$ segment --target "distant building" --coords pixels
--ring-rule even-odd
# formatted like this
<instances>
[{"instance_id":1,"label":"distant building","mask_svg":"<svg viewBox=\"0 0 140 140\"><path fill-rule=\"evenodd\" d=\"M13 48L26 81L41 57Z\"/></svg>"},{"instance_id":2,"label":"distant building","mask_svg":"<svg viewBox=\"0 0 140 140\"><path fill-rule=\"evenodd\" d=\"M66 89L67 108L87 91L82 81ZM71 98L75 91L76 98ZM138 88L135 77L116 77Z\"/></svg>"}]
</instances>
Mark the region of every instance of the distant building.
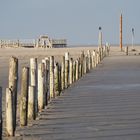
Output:
<instances>
[{"instance_id":1,"label":"distant building","mask_svg":"<svg viewBox=\"0 0 140 140\"><path fill-rule=\"evenodd\" d=\"M36 47L43 48L63 48L67 46L67 40L65 39L51 39L46 35L42 35L44 36L39 36L41 37L37 40Z\"/></svg>"},{"instance_id":2,"label":"distant building","mask_svg":"<svg viewBox=\"0 0 140 140\"><path fill-rule=\"evenodd\" d=\"M52 47L55 48L63 48L67 47L67 40L65 39L52 39Z\"/></svg>"},{"instance_id":3,"label":"distant building","mask_svg":"<svg viewBox=\"0 0 140 140\"><path fill-rule=\"evenodd\" d=\"M0 40L0 47L3 48L3 47L5 48L9 47L14 48L24 47L25 48L63 48L67 46L67 40L65 39L51 39L46 35L42 35L37 39L26 39L14 40L16 39L10 40Z\"/></svg>"},{"instance_id":4,"label":"distant building","mask_svg":"<svg viewBox=\"0 0 140 140\"><path fill-rule=\"evenodd\" d=\"M35 46L35 47L40 48L52 48L52 43L50 38L46 35L43 35L39 37L39 40L38 38Z\"/></svg>"}]
</instances>

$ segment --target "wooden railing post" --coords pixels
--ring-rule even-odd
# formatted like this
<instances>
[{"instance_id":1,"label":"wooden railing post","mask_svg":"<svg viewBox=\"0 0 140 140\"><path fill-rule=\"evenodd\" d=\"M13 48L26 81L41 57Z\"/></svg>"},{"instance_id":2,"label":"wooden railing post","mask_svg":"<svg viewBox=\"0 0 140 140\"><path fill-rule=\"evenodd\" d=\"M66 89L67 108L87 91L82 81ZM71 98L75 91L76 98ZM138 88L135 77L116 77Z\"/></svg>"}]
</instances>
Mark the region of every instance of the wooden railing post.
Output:
<instances>
[{"instance_id":1,"label":"wooden railing post","mask_svg":"<svg viewBox=\"0 0 140 140\"><path fill-rule=\"evenodd\" d=\"M89 59L87 54L86 56L86 73L90 72L89 71Z\"/></svg>"},{"instance_id":2,"label":"wooden railing post","mask_svg":"<svg viewBox=\"0 0 140 140\"><path fill-rule=\"evenodd\" d=\"M88 61L88 69L90 72L91 68L91 54L90 50L87 51Z\"/></svg>"},{"instance_id":3,"label":"wooden railing post","mask_svg":"<svg viewBox=\"0 0 140 140\"><path fill-rule=\"evenodd\" d=\"M125 49L126 55L128 55L128 52L129 50L127 45Z\"/></svg>"},{"instance_id":4,"label":"wooden railing post","mask_svg":"<svg viewBox=\"0 0 140 140\"><path fill-rule=\"evenodd\" d=\"M99 65L100 59L100 55L98 51L96 54L97 65L98 63Z\"/></svg>"},{"instance_id":5,"label":"wooden railing post","mask_svg":"<svg viewBox=\"0 0 140 140\"><path fill-rule=\"evenodd\" d=\"M77 58L76 63L76 82L79 78L79 62Z\"/></svg>"},{"instance_id":6,"label":"wooden railing post","mask_svg":"<svg viewBox=\"0 0 140 140\"><path fill-rule=\"evenodd\" d=\"M81 76L83 76L84 72L84 51L82 51L80 55L80 59L81 69Z\"/></svg>"},{"instance_id":7,"label":"wooden railing post","mask_svg":"<svg viewBox=\"0 0 140 140\"><path fill-rule=\"evenodd\" d=\"M13 112L13 104L14 106L13 101L13 94L11 89L10 88L6 88L6 132L7 136L14 136L15 128L14 130L15 126L14 115L15 112Z\"/></svg>"},{"instance_id":8,"label":"wooden railing post","mask_svg":"<svg viewBox=\"0 0 140 140\"><path fill-rule=\"evenodd\" d=\"M103 47L101 47L101 60L103 60L104 56Z\"/></svg>"},{"instance_id":9,"label":"wooden railing post","mask_svg":"<svg viewBox=\"0 0 140 140\"><path fill-rule=\"evenodd\" d=\"M29 68L25 67L22 69L21 85L21 91L20 106L20 125L23 126L27 125L27 114L28 100L28 92L29 78Z\"/></svg>"},{"instance_id":10,"label":"wooden railing post","mask_svg":"<svg viewBox=\"0 0 140 140\"><path fill-rule=\"evenodd\" d=\"M12 108L13 114L13 120L14 132L16 128L16 121L17 107L17 94L18 80L18 59L14 57L12 57L10 58L9 71L9 87L12 92L11 91L13 98L12 96L13 102L13 110Z\"/></svg>"},{"instance_id":11,"label":"wooden railing post","mask_svg":"<svg viewBox=\"0 0 140 140\"><path fill-rule=\"evenodd\" d=\"M94 66L94 56L92 51L91 56L91 67L93 70Z\"/></svg>"},{"instance_id":12,"label":"wooden railing post","mask_svg":"<svg viewBox=\"0 0 140 140\"><path fill-rule=\"evenodd\" d=\"M38 110L41 111L44 107L44 99L45 95L44 97L45 90L44 92L45 78L45 65L42 63L41 62L38 66L38 95L37 93L38 97L37 95L38 99Z\"/></svg>"},{"instance_id":13,"label":"wooden railing post","mask_svg":"<svg viewBox=\"0 0 140 140\"><path fill-rule=\"evenodd\" d=\"M37 58L31 58L30 61L30 73L31 79L30 77L31 86L35 86L36 89L37 85Z\"/></svg>"},{"instance_id":14,"label":"wooden railing post","mask_svg":"<svg viewBox=\"0 0 140 140\"><path fill-rule=\"evenodd\" d=\"M73 64L73 82L77 81L76 80L76 61L74 61Z\"/></svg>"},{"instance_id":15,"label":"wooden railing post","mask_svg":"<svg viewBox=\"0 0 140 140\"><path fill-rule=\"evenodd\" d=\"M82 71L81 73L82 67L81 62L81 58L78 59L79 63L79 76L78 76L80 80L81 76Z\"/></svg>"},{"instance_id":16,"label":"wooden railing post","mask_svg":"<svg viewBox=\"0 0 140 140\"><path fill-rule=\"evenodd\" d=\"M70 58L70 61L69 65L70 63L69 70L69 84L71 85L73 82L73 58Z\"/></svg>"},{"instance_id":17,"label":"wooden railing post","mask_svg":"<svg viewBox=\"0 0 140 140\"><path fill-rule=\"evenodd\" d=\"M98 48L98 54L97 52L98 58L98 65L100 63L101 59L101 48Z\"/></svg>"},{"instance_id":18,"label":"wooden railing post","mask_svg":"<svg viewBox=\"0 0 140 140\"><path fill-rule=\"evenodd\" d=\"M65 54L65 88L68 88L69 84L69 53L67 51Z\"/></svg>"},{"instance_id":19,"label":"wooden railing post","mask_svg":"<svg viewBox=\"0 0 140 140\"><path fill-rule=\"evenodd\" d=\"M88 73L87 72L87 56L85 56L84 59L84 74Z\"/></svg>"},{"instance_id":20,"label":"wooden railing post","mask_svg":"<svg viewBox=\"0 0 140 140\"><path fill-rule=\"evenodd\" d=\"M106 57L106 51L107 53L106 49L106 45L104 46L103 47L103 58Z\"/></svg>"},{"instance_id":21,"label":"wooden railing post","mask_svg":"<svg viewBox=\"0 0 140 140\"><path fill-rule=\"evenodd\" d=\"M65 87L65 57L63 55L62 59L61 68L61 87L63 91Z\"/></svg>"},{"instance_id":22,"label":"wooden railing post","mask_svg":"<svg viewBox=\"0 0 140 140\"><path fill-rule=\"evenodd\" d=\"M98 53L99 52L95 51L95 64L97 68L98 60Z\"/></svg>"},{"instance_id":23,"label":"wooden railing post","mask_svg":"<svg viewBox=\"0 0 140 140\"><path fill-rule=\"evenodd\" d=\"M62 77L61 74L62 73L61 70L61 65L59 65L59 96L61 94L62 90L62 84L61 86L62 82L61 77Z\"/></svg>"},{"instance_id":24,"label":"wooden railing post","mask_svg":"<svg viewBox=\"0 0 140 140\"><path fill-rule=\"evenodd\" d=\"M37 96L37 58L31 58L30 61L30 85L34 87L34 93L35 105L34 103L35 107L35 118L36 118L38 110Z\"/></svg>"},{"instance_id":25,"label":"wooden railing post","mask_svg":"<svg viewBox=\"0 0 140 140\"><path fill-rule=\"evenodd\" d=\"M34 86L29 86L28 91L28 120L34 120L35 118L35 95L34 92L35 94L35 90Z\"/></svg>"},{"instance_id":26,"label":"wooden railing post","mask_svg":"<svg viewBox=\"0 0 140 140\"><path fill-rule=\"evenodd\" d=\"M3 122L2 115L2 87L0 87L0 139L2 139L2 126Z\"/></svg>"},{"instance_id":27,"label":"wooden railing post","mask_svg":"<svg viewBox=\"0 0 140 140\"><path fill-rule=\"evenodd\" d=\"M46 102L45 105L48 105L48 101L50 97L49 96L48 92L49 88L49 58L47 57L45 58L46 62L45 60L46 64L46 96L45 94L46 98Z\"/></svg>"},{"instance_id":28,"label":"wooden railing post","mask_svg":"<svg viewBox=\"0 0 140 140\"><path fill-rule=\"evenodd\" d=\"M93 68L96 67L97 63L96 51L94 49L92 56L93 61L92 65L94 66L92 66Z\"/></svg>"},{"instance_id":29,"label":"wooden railing post","mask_svg":"<svg viewBox=\"0 0 140 140\"><path fill-rule=\"evenodd\" d=\"M55 90L54 90L55 92L55 96L59 96L60 95L59 91L60 93L59 88L59 65L60 64L56 63L54 69L54 86Z\"/></svg>"},{"instance_id":30,"label":"wooden railing post","mask_svg":"<svg viewBox=\"0 0 140 140\"><path fill-rule=\"evenodd\" d=\"M42 59L42 64L44 64L44 106L48 105L47 104L47 60L46 59Z\"/></svg>"},{"instance_id":31,"label":"wooden railing post","mask_svg":"<svg viewBox=\"0 0 140 140\"><path fill-rule=\"evenodd\" d=\"M50 101L51 99L51 98L55 98L54 85L54 56L50 56L50 65L49 69L50 67L49 73L50 71L50 79L49 77L50 81L49 83L50 89L50 94L49 92L50 96Z\"/></svg>"}]
</instances>

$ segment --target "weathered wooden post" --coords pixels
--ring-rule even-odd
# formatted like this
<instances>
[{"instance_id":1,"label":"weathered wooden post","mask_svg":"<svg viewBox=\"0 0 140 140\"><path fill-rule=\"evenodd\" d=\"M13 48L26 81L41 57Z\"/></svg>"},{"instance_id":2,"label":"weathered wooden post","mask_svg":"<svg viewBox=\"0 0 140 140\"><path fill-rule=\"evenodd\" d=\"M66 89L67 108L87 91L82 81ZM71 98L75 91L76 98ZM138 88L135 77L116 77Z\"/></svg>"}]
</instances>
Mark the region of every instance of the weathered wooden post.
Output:
<instances>
[{"instance_id":1,"label":"weathered wooden post","mask_svg":"<svg viewBox=\"0 0 140 140\"><path fill-rule=\"evenodd\" d=\"M110 48L109 44L107 47L107 54L109 57Z\"/></svg>"},{"instance_id":2,"label":"weathered wooden post","mask_svg":"<svg viewBox=\"0 0 140 140\"><path fill-rule=\"evenodd\" d=\"M38 101L38 110L41 111L44 107L44 95L45 91L44 93L44 88L45 82L44 84L45 76L45 67L43 63L40 63L38 66L38 93L37 91L38 95L37 93Z\"/></svg>"},{"instance_id":3,"label":"weathered wooden post","mask_svg":"<svg viewBox=\"0 0 140 140\"><path fill-rule=\"evenodd\" d=\"M12 109L13 113L13 119L14 123L13 121L14 131L16 128L16 119L17 105L17 94L18 80L18 59L14 57L12 57L10 58L9 71L9 87L12 92L11 91L13 98L12 96L13 102L13 111Z\"/></svg>"},{"instance_id":4,"label":"weathered wooden post","mask_svg":"<svg viewBox=\"0 0 140 140\"><path fill-rule=\"evenodd\" d=\"M68 88L69 84L69 53L67 51L65 54L65 88Z\"/></svg>"},{"instance_id":5,"label":"weathered wooden post","mask_svg":"<svg viewBox=\"0 0 140 140\"><path fill-rule=\"evenodd\" d=\"M48 93L49 87L49 59L50 58L46 57L45 58L46 62L45 60L46 64L46 96L45 94L46 98L46 102L45 105L49 104L48 103L49 98L50 98Z\"/></svg>"},{"instance_id":6,"label":"weathered wooden post","mask_svg":"<svg viewBox=\"0 0 140 140\"><path fill-rule=\"evenodd\" d=\"M87 56L85 56L84 59L84 74L88 73L87 72Z\"/></svg>"},{"instance_id":7,"label":"weathered wooden post","mask_svg":"<svg viewBox=\"0 0 140 140\"><path fill-rule=\"evenodd\" d=\"M73 82L73 58L70 58L70 62L69 73L69 84L71 85Z\"/></svg>"},{"instance_id":8,"label":"weathered wooden post","mask_svg":"<svg viewBox=\"0 0 140 140\"><path fill-rule=\"evenodd\" d=\"M31 58L30 61L30 85L33 86L34 86L35 90L34 88L35 93L34 91L35 105L34 103L35 107L35 117L36 117L38 110L37 96L37 58Z\"/></svg>"},{"instance_id":9,"label":"weathered wooden post","mask_svg":"<svg viewBox=\"0 0 140 140\"><path fill-rule=\"evenodd\" d=\"M37 58L31 58L30 61L30 75L31 77L30 82L31 86L35 86L36 89L37 87Z\"/></svg>"},{"instance_id":10,"label":"weathered wooden post","mask_svg":"<svg viewBox=\"0 0 140 140\"><path fill-rule=\"evenodd\" d=\"M98 51L95 51L95 58L96 62L95 60L96 64L96 68L98 64Z\"/></svg>"},{"instance_id":11,"label":"weathered wooden post","mask_svg":"<svg viewBox=\"0 0 140 140\"><path fill-rule=\"evenodd\" d=\"M101 49L101 56L100 61L102 61L103 57L103 46Z\"/></svg>"},{"instance_id":12,"label":"weathered wooden post","mask_svg":"<svg viewBox=\"0 0 140 140\"><path fill-rule=\"evenodd\" d=\"M105 46L106 50L106 56L109 56L109 44L107 42Z\"/></svg>"},{"instance_id":13,"label":"weathered wooden post","mask_svg":"<svg viewBox=\"0 0 140 140\"><path fill-rule=\"evenodd\" d=\"M35 86L36 89L37 85L37 58L31 58L30 61L30 75L31 77L30 82L31 86Z\"/></svg>"},{"instance_id":14,"label":"weathered wooden post","mask_svg":"<svg viewBox=\"0 0 140 140\"><path fill-rule=\"evenodd\" d=\"M28 91L28 120L34 120L35 118L35 95L34 92L35 94L35 90L34 86L29 86Z\"/></svg>"},{"instance_id":15,"label":"weathered wooden post","mask_svg":"<svg viewBox=\"0 0 140 140\"><path fill-rule=\"evenodd\" d=\"M76 63L76 82L79 78L79 62L77 58Z\"/></svg>"},{"instance_id":16,"label":"weathered wooden post","mask_svg":"<svg viewBox=\"0 0 140 140\"><path fill-rule=\"evenodd\" d=\"M81 72L82 74L81 70L82 70L81 66L82 68L81 63L81 58L78 59L79 63L79 75L78 73L79 77L78 75L79 79L81 78Z\"/></svg>"},{"instance_id":17,"label":"weathered wooden post","mask_svg":"<svg viewBox=\"0 0 140 140\"><path fill-rule=\"evenodd\" d=\"M49 77L50 80L50 84L49 82L50 88L50 101L51 99L51 98L55 98L54 85L54 56L50 56L50 68L49 66L50 70L49 69L50 73L50 79Z\"/></svg>"},{"instance_id":18,"label":"weathered wooden post","mask_svg":"<svg viewBox=\"0 0 140 140\"><path fill-rule=\"evenodd\" d=\"M65 57L63 55L62 59L61 68L61 87L63 91L65 87Z\"/></svg>"},{"instance_id":19,"label":"weathered wooden post","mask_svg":"<svg viewBox=\"0 0 140 140\"><path fill-rule=\"evenodd\" d=\"M89 71L89 59L87 54L86 56L86 73L90 72Z\"/></svg>"},{"instance_id":20,"label":"weathered wooden post","mask_svg":"<svg viewBox=\"0 0 140 140\"><path fill-rule=\"evenodd\" d=\"M82 51L80 55L80 59L81 63L80 61L81 67L81 76L83 76L84 72L84 51Z\"/></svg>"},{"instance_id":21,"label":"weathered wooden post","mask_svg":"<svg viewBox=\"0 0 140 140\"><path fill-rule=\"evenodd\" d=\"M103 48L103 58L106 57L106 45L104 45Z\"/></svg>"},{"instance_id":22,"label":"weathered wooden post","mask_svg":"<svg viewBox=\"0 0 140 140\"><path fill-rule=\"evenodd\" d=\"M76 61L74 61L73 64L73 82L77 81L76 80Z\"/></svg>"},{"instance_id":23,"label":"weathered wooden post","mask_svg":"<svg viewBox=\"0 0 140 140\"><path fill-rule=\"evenodd\" d=\"M55 94L55 96L59 96L60 95L59 91L60 93L59 88L59 64L57 63L55 64L54 73L54 86L55 90L54 88Z\"/></svg>"},{"instance_id":24,"label":"weathered wooden post","mask_svg":"<svg viewBox=\"0 0 140 140\"><path fill-rule=\"evenodd\" d=\"M97 51L98 59L98 65L101 60L101 48L98 48L98 53Z\"/></svg>"},{"instance_id":25,"label":"weathered wooden post","mask_svg":"<svg viewBox=\"0 0 140 140\"><path fill-rule=\"evenodd\" d=\"M61 76L62 78L61 73L62 73L61 70L61 65L59 65L59 96L61 94L62 90L62 86L61 83L62 85Z\"/></svg>"},{"instance_id":26,"label":"weathered wooden post","mask_svg":"<svg viewBox=\"0 0 140 140\"><path fill-rule=\"evenodd\" d=\"M47 105L47 60L46 59L42 59L42 64L44 64L44 106Z\"/></svg>"},{"instance_id":27,"label":"weathered wooden post","mask_svg":"<svg viewBox=\"0 0 140 140\"><path fill-rule=\"evenodd\" d=\"M3 42L4 41L0 40L0 48L4 47L3 46Z\"/></svg>"},{"instance_id":28,"label":"weathered wooden post","mask_svg":"<svg viewBox=\"0 0 140 140\"><path fill-rule=\"evenodd\" d=\"M93 68L96 67L97 63L96 61L97 61L96 57L96 53L95 49L92 53L92 60L93 58L92 62L93 60L92 66Z\"/></svg>"},{"instance_id":29,"label":"weathered wooden post","mask_svg":"<svg viewBox=\"0 0 140 140\"><path fill-rule=\"evenodd\" d=\"M6 130L7 136L14 136L15 128L14 114L15 112L13 110L13 94L11 89L10 88L6 88Z\"/></svg>"},{"instance_id":30,"label":"weathered wooden post","mask_svg":"<svg viewBox=\"0 0 140 140\"><path fill-rule=\"evenodd\" d=\"M103 47L102 45L101 52L101 59L99 60L103 60Z\"/></svg>"},{"instance_id":31,"label":"weathered wooden post","mask_svg":"<svg viewBox=\"0 0 140 140\"><path fill-rule=\"evenodd\" d=\"M21 85L21 91L20 106L20 126L24 126L27 125L27 114L28 100L28 92L29 78L29 68L28 67L24 67L22 70Z\"/></svg>"},{"instance_id":32,"label":"weathered wooden post","mask_svg":"<svg viewBox=\"0 0 140 140\"><path fill-rule=\"evenodd\" d=\"M128 55L128 50L129 52L128 45L125 49L126 55Z\"/></svg>"},{"instance_id":33,"label":"weathered wooden post","mask_svg":"<svg viewBox=\"0 0 140 140\"><path fill-rule=\"evenodd\" d=\"M96 62L95 60L96 64L96 68L97 67L98 61L98 53L99 52L95 51L95 58Z\"/></svg>"},{"instance_id":34,"label":"weathered wooden post","mask_svg":"<svg viewBox=\"0 0 140 140\"><path fill-rule=\"evenodd\" d=\"M92 51L91 56L91 67L93 70L94 66L94 56Z\"/></svg>"},{"instance_id":35,"label":"weathered wooden post","mask_svg":"<svg viewBox=\"0 0 140 140\"><path fill-rule=\"evenodd\" d=\"M96 54L97 65L98 63L99 65L100 59L100 55L98 51Z\"/></svg>"},{"instance_id":36,"label":"weathered wooden post","mask_svg":"<svg viewBox=\"0 0 140 140\"><path fill-rule=\"evenodd\" d=\"M3 122L2 115L2 87L0 87L0 139L2 139L2 126Z\"/></svg>"},{"instance_id":37,"label":"weathered wooden post","mask_svg":"<svg viewBox=\"0 0 140 140\"><path fill-rule=\"evenodd\" d=\"M21 41L17 40L17 47L20 47L20 42Z\"/></svg>"},{"instance_id":38,"label":"weathered wooden post","mask_svg":"<svg viewBox=\"0 0 140 140\"><path fill-rule=\"evenodd\" d=\"M90 50L87 51L88 59L88 69L91 70L91 54Z\"/></svg>"},{"instance_id":39,"label":"weathered wooden post","mask_svg":"<svg viewBox=\"0 0 140 140\"><path fill-rule=\"evenodd\" d=\"M98 65L101 61L101 47L99 53L98 51L99 56L99 60L98 58L99 62Z\"/></svg>"}]
</instances>

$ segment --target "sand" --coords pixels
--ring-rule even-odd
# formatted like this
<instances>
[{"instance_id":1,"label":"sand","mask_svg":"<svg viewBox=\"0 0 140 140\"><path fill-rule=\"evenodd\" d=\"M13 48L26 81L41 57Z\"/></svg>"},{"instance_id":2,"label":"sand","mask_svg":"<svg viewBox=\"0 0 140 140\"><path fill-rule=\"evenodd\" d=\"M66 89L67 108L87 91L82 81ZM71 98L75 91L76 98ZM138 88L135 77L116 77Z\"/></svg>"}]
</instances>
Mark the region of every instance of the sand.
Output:
<instances>
[{"instance_id":1,"label":"sand","mask_svg":"<svg viewBox=\"0 0 140 140\"><path fill-rule=\"evenodd\" d=\"M29 67L29 64L30 58L38 58L38 63L40 63L42 59L46 57L53 56L55 57L55 61L57 62L61 62L62 56L66 53L64 52L69 52L71 57L75 59L80 56L81 51L83 51L87 52L87 50L92 50L97 49L94 47L80 47L76 48L59 48L47 49L39 48L41 49L33 48L0 48L0 86L2 87L3 93L2 106L3 104L3 118L5 118L5 90L8 86L8 82L9 64L9 58L12 56L17 57L19 61L19 69L18 74L19 72L18 87L18 101L19 103L20 92L21 74L22 67L26 67L25 66Z\"/></svg>"},{"instance_id":2,"label":"sand","mask_svg":"<svg viewBox=\"0 0 140 140\"><path fill-rule=\"evenodd\" d=\"M67 48L61 48L45 49L29 48L31 49L25 48L0 48L0 85L3 89L3 96L5 93L5 88L8 87L8 78L9 62L9 58L12 56L14 56L18 58L19 60L19 81L20 83L20 79L21 71L22 67L27 66L29 66L29 62L30 58L34 57L38 58L38 64L44 57L48 57L52 55L55 56L55 60L59 62L61 61L62 57L65 53L65 52L69 52L70 53L70 57L76 58L79 57L81 51L84 50L86 53L88 49L89 50L93 50L98 48L96 47L88 47L84 46L86 47ZM124 51L122 52L121 53L119 47L111 47L111 54L114 55L123 55L125 54ZM140 47L135 47L135 48L137 51L129 53L129 55L133 55L135 54L139 55L140 49ZM130 51L133 48L129 48ZM20 90L20 86L18 86L19 88Z\"/></svg>"},{"instance_id":3,"label":"sand","mask_svg":"<svg viewBox=\"0 0 140 140\"><path fill-rule=\"evenodd\" d=\"M19 80L18 91L18 95L20 95L20 85L21 71L22 67L27 66L29 66L29 62L30 58L34 57L38 58L38 64L44 57L55 56L55 60L58 62L61 62L62 56L66 53L64 52L68 52L70 53L70 57L76 58L79 57L81 51L83 51L87 52L87 50L93 50L98 48L96 47L78 47L76 48L61 48L45 49L41 49L33 48L35 49L21 48L1 48L0 51L0 86L2 87L3 91L3 115L4 117L5 99L5 90L7 86L8 88L8 76L9 58L12 56L14 56L18 58L19 60ZM120 47L111 47L111 55L121 55L119 56L125 55L125 51L121 52L119 48ZM140 53L140 47L135 47L136 51L130 52L129 55L139 55ZM128 49L131 50L132 48Z\"/></svg>"},{"instance_id":4,"label":"sand","mask_svg":"<svg viewBox=\"0 0 140 140\"><path fill-rule=\"evenodd\" d=\"M44 49L36 49L18 48L14 49L10 48L1 48L0 51L0 84L3 88L4 91L6 86L7 87L8 82L8 78L9 62L9 58L12 56L14 56L18 58L19 62L19 81L20 79L21 68L25 66L29 66L29 62L30 58L34 57L38 58L38 64L43 58L47 57L52 56L50 55L55 56L55 60L59 62L60 62L62 57L65 53L65 52L69 52L70 53L70 57L76 58L79 57L81 51L84 50L86 53L88 49L89 50L93 50L95 49L94 47L86 48L82 48L78 47L80 48L62 48Z\"/></svg>"}]
</instances>

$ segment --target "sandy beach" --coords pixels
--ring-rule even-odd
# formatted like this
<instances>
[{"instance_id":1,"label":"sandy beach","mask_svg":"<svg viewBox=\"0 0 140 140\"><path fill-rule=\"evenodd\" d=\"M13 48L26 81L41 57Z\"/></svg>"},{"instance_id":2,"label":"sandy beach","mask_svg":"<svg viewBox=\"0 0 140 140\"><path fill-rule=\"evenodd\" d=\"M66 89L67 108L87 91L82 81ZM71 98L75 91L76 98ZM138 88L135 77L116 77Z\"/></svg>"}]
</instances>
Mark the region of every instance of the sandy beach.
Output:
<instances>
[{"instance_id":1,"label":"sandy beach","mask_svg":"<svg viewBox=\"0 0 140 140\"><path fill-rule=\"evenodd\" d=\"M2 88L3 95L2 96L3 114L2 114L4 119L5 117L5 91L8 86L8 82L9 64L9 59L12 55L13 56L17 58L18 58L19 63L18 78L18 99L20 96L21 71L23 67L29 67L30 58L36 58L38 59L38 63L40 63L43 58L51 56L54 56L56 62L61 62L62 56L66 53L64 52L69 52L70 56L71 57L75 59L79 57L81 52L82 51L87 52L87 50L93 50L98 48L96 47L78 47L76 48L54 48L48 49L40 48L0 48L0 81L0 85ZM19 103L19 100L18 101Z\"/></svg>"},{"instance_id":2,"label":"sandy beach","mask_svg":"<svg viewBox=\"0 0 140 140\"><path fill-rule=\"evenodd\" d=\"M0 80L0 86L3 87L3 93L5 89L5 88L8 84L8 77L9 63L9 59L11 56L15 56L19 61L19 81L20 83L20 78L21 68L25 66L29 67L29 62L30 58L36 58L38 59L38 63L44 58L46 57L53 56L55 57L55 61L57 62L61 62L62 56L66 53L64 52L68 52L70 53L70 57L75 58L79 57L81 51L83 51L87 52L87 50L93 50L97 48L93 47L87 47L83 48L79 47L80 48L61 48L45 49L31 48L33 49L23 48L15 48L17 49L11 48L1 48L0 51Z\"/></svg>"},{"instance_id":3,"label":"sandy beach","mask_svg":"<svg viewBox=\"0 0 140 140\"><path fill-rule=\"evenodd\" d=\"M5 92L5 88L8 87L8 78L9 62L9 58L12 56L14 56L18 58L19 62L19 84L20 83L20 79L21 71L22 67L27 66L29 67L29 62L30 58L34 57L38 58L38 64L44 57L54 56L56 61L59 62L61 62L62 56L66 53L64 52L68 52L70 53L70 57L75 58L79 57L81 51L85 51L86 54L87 50L93 50L98 48L94 46L95 47L88 47L64 48L57 48L47 49L29 48L31 49L25 48L0 48L0 84L1 88L2 86L3 92L3 97L6 97L4 96ZM124 55L124 50L123 52L119 51L119 47L111 47L111 54L114 55ZM133 54L139 55L140 49L140 47L135 47L135 48L137 51L132 52L132 51L128 54L131 55L135 55ZM20 89L20 84L18 85L19 91ZM131 50L132 48L128 49Z\"/></svg>"},{"instance_id":4,"label":"sandy beach","mask_svg":"<svg viewBox=\"0 0 140 140\"><path fill-rule=\"evenodd\" d=\"M55 57L55 61L57 62L61 62L62 56L66 53L64 52L69 52L71 57L75 59L79 57L82 50L83 51L84 51L86 54L88 49L92 51L98 48L96 47L78 47L76 48L61 48L45 49L29 48L31 49L25 48L18 48L14 49L10 48L1 48L0 51L0 80L0 86L2 87L3 93L3 116L5 116L5 90L7 86L8 88L8 80L9 62L9 58L12 56L14 56L18 58L19 62L19 71L18 88L18 98L20 95L20 89L21 75L21 71L22 67L27 66L29 67L29 62L30 58L34 58L32 57L38 58L38 63L41 62L42 59L46 57L53 56ZM121 52L119 47L111 47L111 52L110 56L118 55L119 56L125 55L125 47L122 52ZM129 48L129 55L134 55L139 56L140 54L140 47L135 47L135 50L137 51L132 51L131 52L132 48ZM19 103L19 100L18 101Z\"/></svg>"}]
</instances>

